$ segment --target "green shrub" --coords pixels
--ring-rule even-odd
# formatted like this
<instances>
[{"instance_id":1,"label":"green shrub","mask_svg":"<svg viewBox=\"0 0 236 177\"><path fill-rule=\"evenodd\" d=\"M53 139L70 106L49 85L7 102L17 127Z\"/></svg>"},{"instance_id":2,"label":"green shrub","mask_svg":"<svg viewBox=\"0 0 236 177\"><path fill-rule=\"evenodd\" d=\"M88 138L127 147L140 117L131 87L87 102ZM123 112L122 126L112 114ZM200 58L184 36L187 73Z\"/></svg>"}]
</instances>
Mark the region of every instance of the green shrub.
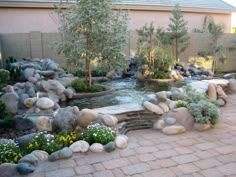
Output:
<instances>
[{"instance_id":1,"label":"green shrub","mask_svg":"<svg viewBox=\"0 0 236 177\"><path fill-rule=\"evenodd\" d=\"M95 85L91 85L91 86L87 88L87 92L100 92L105 90L105 87L101 85L99 85L93 84Z\"/></svg>"},{"instance_id":2,"label":"green shrub","mask_svg":"<svg viewBox=\"0 0 236 177\"><path fill-rule=\"evenodd\" d=\"M1 100L0 101L0 119L4 120L3 121L3 127L7 128L12 127L13 127L14 123L15 123L15 119L13 115L13 114L8 111L5 103Z\"/></svg>"},{"instance_id":3,"label":"green shrub","mask_svg":"<svg viewBox=\"0 0 236 177\"><path fill-rule=\"evenodd\" d=\"M205 100L202 100L196 103L192 103L189 105L187 107L190 113L194 116L195 120L196 123L209 124L215 125L217 122L220 116L219 117L219 112L217 106L210 102Z\"/></svg>"},{"instance_id":4,"label":"green shrub","mask_svg":"<svg viewBox=\"0 0 236 177\"><path fill-rule=\"evenodd\" d=\"M86 92L87 88L87 87L84 81L83 81L79 79L74 79L76 80L73 80L71 84L72 88L74 88L76 92Z\"/></svg>"},{"instance_id":5,"label":"green shrub","mask_svg":"<svg viewBox=\"0 0 236 177\"><path fill-rule=\"evenodd\" d=\"M105 126L106 125L95 124L91 124L93 125L89 125L85 131L81 133L80 138L82 140L87 141L90 145L94 143L100 143L104 145L114 140L116 136L116 135L115 131L110 128Z\"/></svg>"},{"instance_id":6,"label":"green shrub","mask_svg":"<svg viewBox=\"0 0 236 177\"><path fill-rule=\"evenodd\" d=\"M10 79L10 72L6 70L2 69L0 69L0 89L1 89L6 86Z\"/></svg>"},{"instance_id":7,"label":"green shrub","mask_svg":"<svg viewBox=\"0 0 236 177\"><path fill-rule=\"evenodd\" d=\"M10 144L0 144L0 164L5 163L17 163L19 159L23 157L24 155L24 154L21 150L17 145L12 143L13 144L8 143Z\"/></svg>"},{"instance_id":8,"label":"green shrub","mask_svg":"<svg viewBox=\"0 0 236 177\"><path fill-rule=\"evenodd\" d=\"M187 104L188 106L187 102L181 101L179 101L178 103L177 101L176 108L185 107L187 108Z\"/></svg>"}]
</instances>

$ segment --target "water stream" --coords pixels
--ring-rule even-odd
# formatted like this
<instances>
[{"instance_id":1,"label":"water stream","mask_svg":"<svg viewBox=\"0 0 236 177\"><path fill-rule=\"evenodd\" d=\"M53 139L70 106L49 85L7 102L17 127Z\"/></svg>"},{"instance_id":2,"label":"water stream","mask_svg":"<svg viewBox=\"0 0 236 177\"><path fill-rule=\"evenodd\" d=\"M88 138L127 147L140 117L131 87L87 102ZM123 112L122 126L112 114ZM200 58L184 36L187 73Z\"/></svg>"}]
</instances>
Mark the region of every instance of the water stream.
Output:
<instances>
[{"instance_id":1,"label":"water stream","mask_svg":"<svg viewBox=\"0 0 236 177\"><path fill-rule=\"evenodd\" d=\"M102 96L88 98L84 98L76 100L70 101L67 105L73 106L74 105L78 106L81 109L86 108L90 108L90 109L122 104L131 103L137 103L141 104L144 98L149 95L154 94L154 92L165 90L169 90L170 86L171 85L154 83L145 82L141 82L131 78L126 78L128 79L122 79L109 81L101 83L101 84L106 85L111 87L116 90L110 94L109 94Z\"/></svg>"}]
</instances>

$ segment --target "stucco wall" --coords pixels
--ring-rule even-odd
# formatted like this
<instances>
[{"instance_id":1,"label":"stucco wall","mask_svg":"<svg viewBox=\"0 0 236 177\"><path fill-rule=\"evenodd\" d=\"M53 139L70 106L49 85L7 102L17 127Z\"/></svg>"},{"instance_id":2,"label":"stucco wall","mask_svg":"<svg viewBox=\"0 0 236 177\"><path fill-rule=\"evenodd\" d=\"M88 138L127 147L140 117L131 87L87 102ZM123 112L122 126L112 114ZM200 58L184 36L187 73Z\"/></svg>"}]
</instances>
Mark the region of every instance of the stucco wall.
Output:
<instances>
[{"instance_id":1,"label":"stucco wall","mask_svg":"<svg viewBox=\"0 0 236 177\"><path fill-rule=\"evenodd\" d=\"M40 9L18 8L0 8L0 33L27 33L33 31L47 32L51 33L54 32L58 32L58 28L59 24L57 19L57 15L55 14L53 9ZM168 25L171 13L166 11L155 11L133 10L129 10L130 26L130 30L134 30L141 27L147 23L154 22L155 26L160 26L166 29ZM225 32L229 33L231 29L231 14L215 14L199 13L195 13L185 12L184 15L185 18L188 22L188 28L190 32L195 28L202 28L203 20L206 15L212 15L217 23L222 22L225 24Z\"/></svg>"},{"instance_id":2,"label":"stucco wall","mask_svg":"<svg viewBox=\"0 0 236 177\"><path fill-rule=\"evenodd\" d=\"M171 18L171 13L169 12L161 11L163 12L153 11L137 11L133 10L129 12L130 22L130 29L133 30L140 28L146 23L148 24L153 21L155 26L158 27L162 27L165 29L168 27L169 21L170 16ZM231 15L229 14L216 14L198 13L184 12L183 14L185 19L188 23L187 27L188 27L189 32L196 28L201 29L202 27L205 16L210 15L213 17L216 23L224 23L225 25L225 31L226 33L230 33L231 29Z\"/></svg>"}]
</instances>

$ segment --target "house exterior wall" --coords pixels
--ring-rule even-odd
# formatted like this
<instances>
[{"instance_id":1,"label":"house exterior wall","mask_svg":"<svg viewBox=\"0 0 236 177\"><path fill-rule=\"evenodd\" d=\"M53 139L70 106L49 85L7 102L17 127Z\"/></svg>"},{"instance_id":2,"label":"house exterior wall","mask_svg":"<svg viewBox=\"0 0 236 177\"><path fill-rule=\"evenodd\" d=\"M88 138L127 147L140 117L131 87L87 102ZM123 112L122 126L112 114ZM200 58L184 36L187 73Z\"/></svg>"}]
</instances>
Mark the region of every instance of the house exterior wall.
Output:
<instances>
[{"instance_id":1,"label":"house exterior wall","mask_svg":"<svg viewBox=\"0 0 236 177\"><path fill-rule=\"evenodd\" d=\"M27 8L0 8L0 33L27 33L33 31L37 31L49 33L58 32L59 23L56 15L53 9L47 9L37 8L33 9ZM171 13L167 11L158 11L136 10L129 10L130 26L130 30L133 31L137 29L142 27L145 23L149 23L153 21L156 27L160 26L166 29L168 25ZM188 20L188 29L190 33L194 28L202 29L203 21L206 15L211 15L215 19L216 23L225 23L225 32L230 34L231 28L231 14L220 14L200 13L184 12L184 17L187 22Z\"/></svg>"}]
</instances>

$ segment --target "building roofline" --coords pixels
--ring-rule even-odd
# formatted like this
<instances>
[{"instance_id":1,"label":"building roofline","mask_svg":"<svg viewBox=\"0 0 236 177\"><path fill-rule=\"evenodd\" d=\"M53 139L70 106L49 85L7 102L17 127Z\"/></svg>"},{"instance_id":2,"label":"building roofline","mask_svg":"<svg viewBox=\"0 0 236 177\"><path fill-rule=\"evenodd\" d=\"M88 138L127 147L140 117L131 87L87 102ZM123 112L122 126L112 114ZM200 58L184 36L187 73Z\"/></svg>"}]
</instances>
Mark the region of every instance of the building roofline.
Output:
<instances>
[{"instance_id":1,"label":"building roofline","mask_svg":"<svg viewBox=\"0 0 236 177\"><path fill-rule=\"evenodd\" d=\"M52 2L39 2L19 1L13 1L1 0L0 3L0 8L40 8L51 9L55 8L55 5L59 5L58 1ZM162 11L171 11L173 8L173 6L168 6L148 5L144 5L124 4L113 4L113 8L115 9L134 10L157 11L155 10ZM189 12L202 13L200 12L209 13L229 14L236 12L236 7L235 10L231 9L217 9L209 8L181 7L181 11L185 12ZM74 2L65 2L67 3L62 3L62 7L64 8L68 8L69 6L74 4Z\"/></svg>"}]
</instances>

